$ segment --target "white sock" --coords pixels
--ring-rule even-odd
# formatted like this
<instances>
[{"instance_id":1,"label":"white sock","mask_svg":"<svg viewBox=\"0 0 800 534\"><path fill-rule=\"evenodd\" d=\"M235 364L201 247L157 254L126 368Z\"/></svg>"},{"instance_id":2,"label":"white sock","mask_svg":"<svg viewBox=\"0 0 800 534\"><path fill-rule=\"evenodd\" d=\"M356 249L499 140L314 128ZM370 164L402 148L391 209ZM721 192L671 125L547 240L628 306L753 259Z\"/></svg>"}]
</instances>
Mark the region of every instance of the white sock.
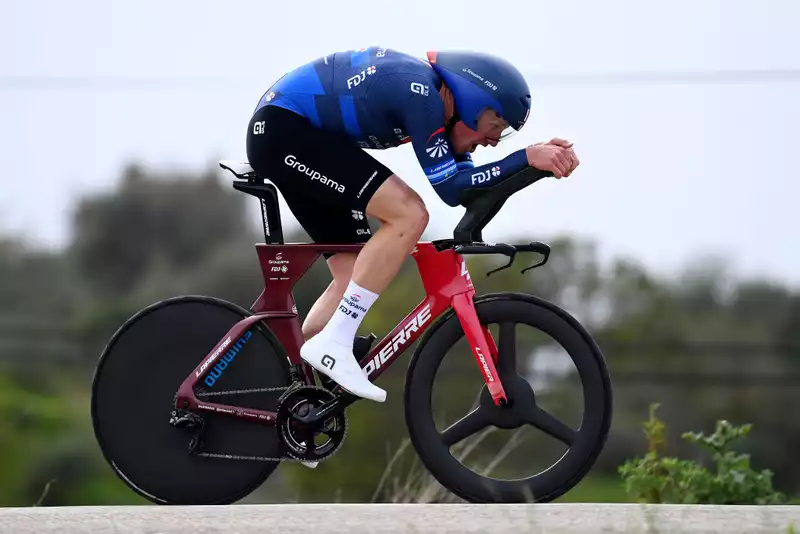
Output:
<instances>
[{"instance_id":1,"label":"white sock","mask_svg":"<svg viewBox=\"0 0 800 534\"><path fill-rule=\"evenodd\" d=\"M363 288L351 281L344 293L341 301L330 320L320 333L327 338L340 344L352 347L355 335L362 320L379 295Z\"/></svg>"}]
</instances>

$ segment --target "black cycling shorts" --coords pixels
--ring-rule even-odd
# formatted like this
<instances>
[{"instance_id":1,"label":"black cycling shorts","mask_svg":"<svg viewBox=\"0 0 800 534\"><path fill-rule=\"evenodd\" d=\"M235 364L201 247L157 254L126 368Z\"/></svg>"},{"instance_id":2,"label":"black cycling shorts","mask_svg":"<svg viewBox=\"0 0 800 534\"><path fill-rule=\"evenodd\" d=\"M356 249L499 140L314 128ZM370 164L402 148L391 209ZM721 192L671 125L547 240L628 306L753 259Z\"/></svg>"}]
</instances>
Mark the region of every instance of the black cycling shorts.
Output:
<instances>
[{"instance_id":1,"label":"black cycling shorts","mask_svg":"<svg viewBox=\"0 0 800 534\"><path fill-rule=\"evenodd\" d=\"M372 235L365 213L367 204L377 188L394 173L367 153L351 138L314 127L309 120L288 110L275 106L266 106L257 111L253 116L248 127L246 146L248 160L253 169L276 185L292 212L315 243L363 243Z\"/></svg>"}]
</instances>

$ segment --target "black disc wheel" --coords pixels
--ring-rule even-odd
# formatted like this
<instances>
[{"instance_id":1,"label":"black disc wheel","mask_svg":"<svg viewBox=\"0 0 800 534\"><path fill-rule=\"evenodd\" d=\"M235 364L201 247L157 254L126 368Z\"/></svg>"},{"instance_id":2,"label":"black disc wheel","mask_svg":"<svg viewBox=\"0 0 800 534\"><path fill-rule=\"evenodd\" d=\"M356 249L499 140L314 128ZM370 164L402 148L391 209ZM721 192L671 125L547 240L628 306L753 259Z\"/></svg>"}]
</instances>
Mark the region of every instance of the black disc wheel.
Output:
<instances>
[{"instance_id":1,"label":"black disc wheel","mask_svg":"<svg viewBox=\"0 0 800 534\"><path fill-rule=\"evenodd\" d=\"M588 473L605 444L611 423L612 393L610 378L602 353L588 332L568 313L551 303L529 295L516 293L500 293L476 297L475 304L481 324L491 333L498 350L496 369L509 402L507 406L497 406L490 395L455 312L451 310L431 326L413 356L408 369L405 393L405 417L413 447L430 474L448 490L466 501L489 503L549 502L569 491Z\"/></svg>"},{"instance_id":2,"label":"black disc wheel","mask_svg":"<svg viewBox=\"0 0 800 534\"><path fill-rule=\"evenodd\" d=\"M196 428L179 428L170 424L178 387L211 350L236 323L251 315L247 310L228 302L210 297L189 297L168 299L149 306L126 321L114 335L101 355L93 380L91 409L95 435L105 458L119 477L138 494L157 504L223 504L239 500L261 485L279 465L278 461L262 462L205 457L189 454L189 446L196 434ZM267 326L259 322L249 329L252 334L223 370L215 372L216 380L200 381L194 390L201 401L276 411L278 399L289 385L289 363L284 350ZM203 412L199 414L204 422L200 442L201 450L244 457L280 458L281 445L276 428L220 414Z\"/></svg>"}]
</instances>

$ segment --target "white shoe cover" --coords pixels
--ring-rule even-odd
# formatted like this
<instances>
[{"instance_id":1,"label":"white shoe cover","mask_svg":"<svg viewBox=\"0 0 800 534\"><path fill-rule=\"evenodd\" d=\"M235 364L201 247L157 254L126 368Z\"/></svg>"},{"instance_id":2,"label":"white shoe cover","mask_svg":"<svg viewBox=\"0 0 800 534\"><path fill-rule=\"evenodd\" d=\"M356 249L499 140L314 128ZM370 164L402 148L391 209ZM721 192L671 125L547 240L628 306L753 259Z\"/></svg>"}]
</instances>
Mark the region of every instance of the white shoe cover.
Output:
<instances>
[{"instance_id":1,"label":"white shoe cover","mask_svg":"<svg viewBox=\"0 0 800 534\"><path fill-rule=\"evenodd\" d=\"M315 369L329 377L344 389L357 396L379 402L384 402L386 398L386 391L372 384L359 365L352 352L352 347L345 346L317 335L303 345L300 350L301 358Z\"/></svg>"}]
</instances>

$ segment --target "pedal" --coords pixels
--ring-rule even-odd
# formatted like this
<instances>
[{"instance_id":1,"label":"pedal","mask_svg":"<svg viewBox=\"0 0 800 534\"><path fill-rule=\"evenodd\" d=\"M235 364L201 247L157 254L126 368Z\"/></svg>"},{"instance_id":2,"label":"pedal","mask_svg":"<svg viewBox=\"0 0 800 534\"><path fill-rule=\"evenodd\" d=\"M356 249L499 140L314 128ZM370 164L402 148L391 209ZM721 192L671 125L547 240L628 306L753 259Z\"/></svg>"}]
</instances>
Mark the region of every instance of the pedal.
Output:
<instances>
[{"instance_id":1,"label":"pedal","mask_svg":"<svg viewBox=\"0 0 800 534\"><path fill-rule=\"evenodd\" d=\"M369 336L358 336L354 339L353 352L356 360L360 360L362 358L367 355L372 345L376 339L376 336L372 333L370 333Z\"/></svg>"},{"instance_id":2,"label":"pedal","mask_svg":"<svg viewBox=\"0 0 800 534\"><path fill-rule=\"evenodd\" d=\"M314 469L319 465L319 461L301 461L300 463L304 466L310 469ZM301 442L301 446L302 444L304 447L306 442Z\"/></svg>"},{"instance_id":3,"label":"pedal","mask_svg":"<svg viewBox=\"0 0 800 534\"><path fill-rule=\"evenodd\" d=\"M311 469L315 469L319 464L319 462L317 461L301 461L303 462L299 462L306 467Z\"/></svg>"}]
</instances>

